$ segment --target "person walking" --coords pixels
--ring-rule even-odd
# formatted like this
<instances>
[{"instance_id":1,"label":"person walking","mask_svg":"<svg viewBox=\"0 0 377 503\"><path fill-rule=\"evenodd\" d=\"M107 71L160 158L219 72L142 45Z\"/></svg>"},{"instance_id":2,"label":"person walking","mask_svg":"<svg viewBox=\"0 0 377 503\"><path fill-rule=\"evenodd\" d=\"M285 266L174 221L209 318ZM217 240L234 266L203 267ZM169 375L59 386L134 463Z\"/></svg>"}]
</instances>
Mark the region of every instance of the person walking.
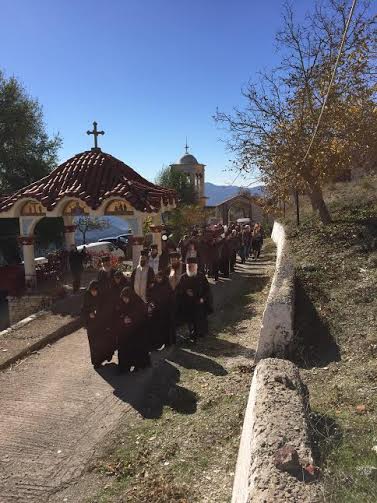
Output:
<instances>
[{"instance_id":1,"label":"person walking","mask_svg":"<svg viewBox=\"0 0 377 503\"><path fill-rule=\"evenodd\" d=\"M72 245L69 254L68 259L73 281L72 280L73 293L77 293L80 289L81 283L81 279L84 267L84 263L87 257L84 248L80 253L77 249L76 245Z\"/></svg>"},{"instance_id":2,"label":"person walking","mask_svg":"<svg viewBox=\"0 0 377 503\"><path fill-rule=\"evenodd\" d=\"M210 288L208 281L205 275L198 270L198 261L196 257L187 258L186 272L182 277L178 287L178 299L184 318L188 325L189 333L189 338L191 342L195 343L199 337L203 337L208 334L208 322L207 317L213 310L211 301Z\"/></svg>"},{"instance_id":3,"label":"person walking","mask_svg":"<svg viewBox=\"0 0 377 503\"><path fill-rule=\"evenodd\" d=\"M253 230L252 235L252 258L254 259L259 258L261 250L263 243L263 232L262 228L259 223L256 223Z\"/></svg>"},{"instance_id":4,"label":"person walking","mask_svg":"<svg viewBox=\"0 0 377 503\"><path fill-rule=\"evenodd\" d=\"M89 344L91 359L92 364L96 369L100 367L105 360L111 361L113 355L114 349L112 344L106 336L103 324L103 315L99 292L99 286L98 281L92 281L89 285L85 293L81 313L87 333Z\"/></svg>"},{"instance_id":5,"label":"person walking","mask_svg":"<svg viewBox=\"0 0 377 503\"><path fill-rule=\"evenodd\" d=\"M134 291L131 287L125 287L121 293L121 301L118 322L118 359L119 373L126 373L131 371L132 367L134 372L149 367L151 364L149 353L149 349L147 338L147 332L148 312L147 305Z\"/></svg>"},{"instance_id":6,"label":"person walking","mask_svg":"<svg viewBox=\"0 0 377 503\"><path fill-rule=\"evenodd\" d=\"M139 265L136 267L131 276L131 286L136 294L142 299L144 303L148 303L149 290L152 285L154 281L155 275L153 269L149 266L148 257L148 250L142 250L139 261Z\"/></svg>"},{"instance_id":7,"label":"person walking","mask_svg":"<svg viewBox=\"0 0 377 503\"><path fill-rule=\"evenodd\" d=\"M174 293L165 271L159 271L155 277L155 281L150 290L150 295L149 312L150 320L148 334L149 341L151 350L161 349L163 346L167 347L175 343L175 338L173 335L173 328L174 318L172 314L173 299Z\"/></svg>"}]
</instances>

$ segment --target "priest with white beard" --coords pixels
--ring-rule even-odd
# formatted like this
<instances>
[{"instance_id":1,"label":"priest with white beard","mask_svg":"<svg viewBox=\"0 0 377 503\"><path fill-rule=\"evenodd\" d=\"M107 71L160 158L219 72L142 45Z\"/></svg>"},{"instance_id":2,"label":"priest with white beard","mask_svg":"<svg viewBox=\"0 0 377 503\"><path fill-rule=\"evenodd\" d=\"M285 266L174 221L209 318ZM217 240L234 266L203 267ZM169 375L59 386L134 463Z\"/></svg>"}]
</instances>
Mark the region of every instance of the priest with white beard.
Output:
<instances>
[{"instance_id":1,"label":"priest with white beard","mask_svg":"<svg viewBox=\"0 0 377 503\"><path fill-rule=\"evenodd\" d=\"M156 276L160 269L159 261L160 263L160 258L158 254L158 248L157 244L152 244L150 248L149 265L153 270Z\"/></svg>"},{"instance_id":2,"label":"priest with white beard","mask_svg":"<svg viewBox=\"0 0 377 503\"><path fill-rule=\"evenodd\" d=\"M187 258L186 271L182 276L177 288L177 297L180 307L180 311L188 325L189 331L189 340L194 343L196 342L198 337L203 337L208 334L208 323L207 316L213 312L210 286L206 277L202 272L198 271L198 261L196 257Z\"/></svg>"},{"instance_id":3,"label":"priest with white beard","mask_svg":"<svg viewBox=\"0 0 377 503\"><path fill-rule=\"evenodd\" d=\"M149 291L150 287L154 284L155 276L153 269L149 266L148 259L148 250L142 250L139 261L139 265L136 267L131 276L131 286L136 294L145 302L143 303L148 303L149 299Z\"/></svg>"}]
</instances>

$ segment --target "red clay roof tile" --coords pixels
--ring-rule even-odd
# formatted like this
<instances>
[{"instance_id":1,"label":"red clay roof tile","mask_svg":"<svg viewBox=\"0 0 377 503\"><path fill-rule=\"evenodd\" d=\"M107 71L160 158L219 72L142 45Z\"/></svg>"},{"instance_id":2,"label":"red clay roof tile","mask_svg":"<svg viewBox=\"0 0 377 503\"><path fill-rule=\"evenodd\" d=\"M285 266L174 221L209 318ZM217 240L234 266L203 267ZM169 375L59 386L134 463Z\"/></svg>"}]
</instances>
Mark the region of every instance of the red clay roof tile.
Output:
<instances>
[{"instance_id":1,"label":"red clay roof tile","mask_svg":"<svg viewBox=\"0 0 377 503\"><path fill-rule=\"evenodd\" d=\"M47 176L9 196L0 198L0 212L8 211L18 200L29 197L40 201L49 211L53 210L59 201L64 197L74 197L85 201L88 206L94 210L98 208L104 200L110 197L121 197L129 201L136 210L150 212L160 209L162 199L165 204L172 204L176 196L175 191L157 186L143 178L129 166L112 156L99 150L93 149L76 155L59 166Z\"/></svg>"}]
</instances>

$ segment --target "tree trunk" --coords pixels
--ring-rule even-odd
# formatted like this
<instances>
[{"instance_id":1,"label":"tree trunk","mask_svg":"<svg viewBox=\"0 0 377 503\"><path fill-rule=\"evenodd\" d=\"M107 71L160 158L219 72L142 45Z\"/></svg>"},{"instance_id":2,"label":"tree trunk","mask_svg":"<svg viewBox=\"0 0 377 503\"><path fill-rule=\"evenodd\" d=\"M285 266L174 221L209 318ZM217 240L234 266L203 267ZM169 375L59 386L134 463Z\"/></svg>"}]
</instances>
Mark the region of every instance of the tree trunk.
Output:
<instances>
[{"instance_id":1,"label":"tree trunk","mask_svg":"<svg viewBox=\"0 0 377 503\"><path fill-rule=\"evenodd\" d=\"M321 220L323 224L327 224L331 223L331 216L328 209L323 197L322 189L316 186L312 186L308 194L310 199L313 210L318 213Z\"/></svg>"}]
</instances>

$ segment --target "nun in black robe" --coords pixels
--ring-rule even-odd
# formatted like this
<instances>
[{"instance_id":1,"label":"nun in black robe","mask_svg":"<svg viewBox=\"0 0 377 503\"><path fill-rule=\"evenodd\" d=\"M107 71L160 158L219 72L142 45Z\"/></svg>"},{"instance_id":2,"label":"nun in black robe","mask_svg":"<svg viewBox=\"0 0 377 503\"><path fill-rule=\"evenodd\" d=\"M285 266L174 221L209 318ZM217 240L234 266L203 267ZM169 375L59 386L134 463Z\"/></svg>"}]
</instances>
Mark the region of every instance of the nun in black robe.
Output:
<instances>
[{"instance_id":1,"label":"nun in black robe","mask_svg":"<svg viewBox=\"0 0 377 503\"><path fill-rule=\"evenodd\" d=\"M224 238L223 238L221 251L220 266L220 270L224 277L229 278L230 272L231 247L229 238L228 236Z\"/></svg>"},{"instance_id":2,"label":"nun in black robe","mask_svg":"<svg viewBox=\"0 0 377 503\"><path fill-rule=\"evenodd\" d=\"M148 331L149 337L149 341L151 350L155 350L161 348L163 345L168 346L172 345L175 341L173 330L175 331L173 315L173 299L174 293L166 274L162 271L159 271L155 277L155 281L150 290L150 302L148 307L149 315L149 327Z\"/></svg>"},{"instance_id":3,"label":"nun in black robe","mask_svg":"<svg viewBox=\"0 0 377 503\"><path fill-rule=\"evenodd\" d=\"M99 367L106 360L111 361L113 353L113 348L106 337L102 307L99 292L99 286L97 281L92 281L89 285L84 295L83 306L81 311L84 324L86 328L89 342L91 361L95 368Z\"/></svg>"},{"instance_id":4,"label":"nun in black robe","mask_svg":"<svg viewBox=\"0 0 377 503\"><path fill-rule=\"evenodd\" d=\"M121 293L121 300L119 314L118 345L118 352L119 368L120 372L129 372L133 366L135 371L148 367L151 363L150 360L147 336L148 308L141 298L129 287L125 287Z\"/></svg>"},{"instance_id":5,"label":"nun in black robe","mask_svg":"<svg viewBox=\"0 0 377 503\"><path fill-rule=\"evenodd\" d=\"M101 307L100 311L101 323L103 330L104 343L108 343L108 352L113 355L116 349L116 338L117 340L116 328L114 324L115 295L117 301L119 298L119 293L116 295L113 289L115 281L115 275L117 272L111 265L110 256L106 256L102 258L102 267L98 274L98 282L100 303Z\"/></svg>"}]
</instances>

